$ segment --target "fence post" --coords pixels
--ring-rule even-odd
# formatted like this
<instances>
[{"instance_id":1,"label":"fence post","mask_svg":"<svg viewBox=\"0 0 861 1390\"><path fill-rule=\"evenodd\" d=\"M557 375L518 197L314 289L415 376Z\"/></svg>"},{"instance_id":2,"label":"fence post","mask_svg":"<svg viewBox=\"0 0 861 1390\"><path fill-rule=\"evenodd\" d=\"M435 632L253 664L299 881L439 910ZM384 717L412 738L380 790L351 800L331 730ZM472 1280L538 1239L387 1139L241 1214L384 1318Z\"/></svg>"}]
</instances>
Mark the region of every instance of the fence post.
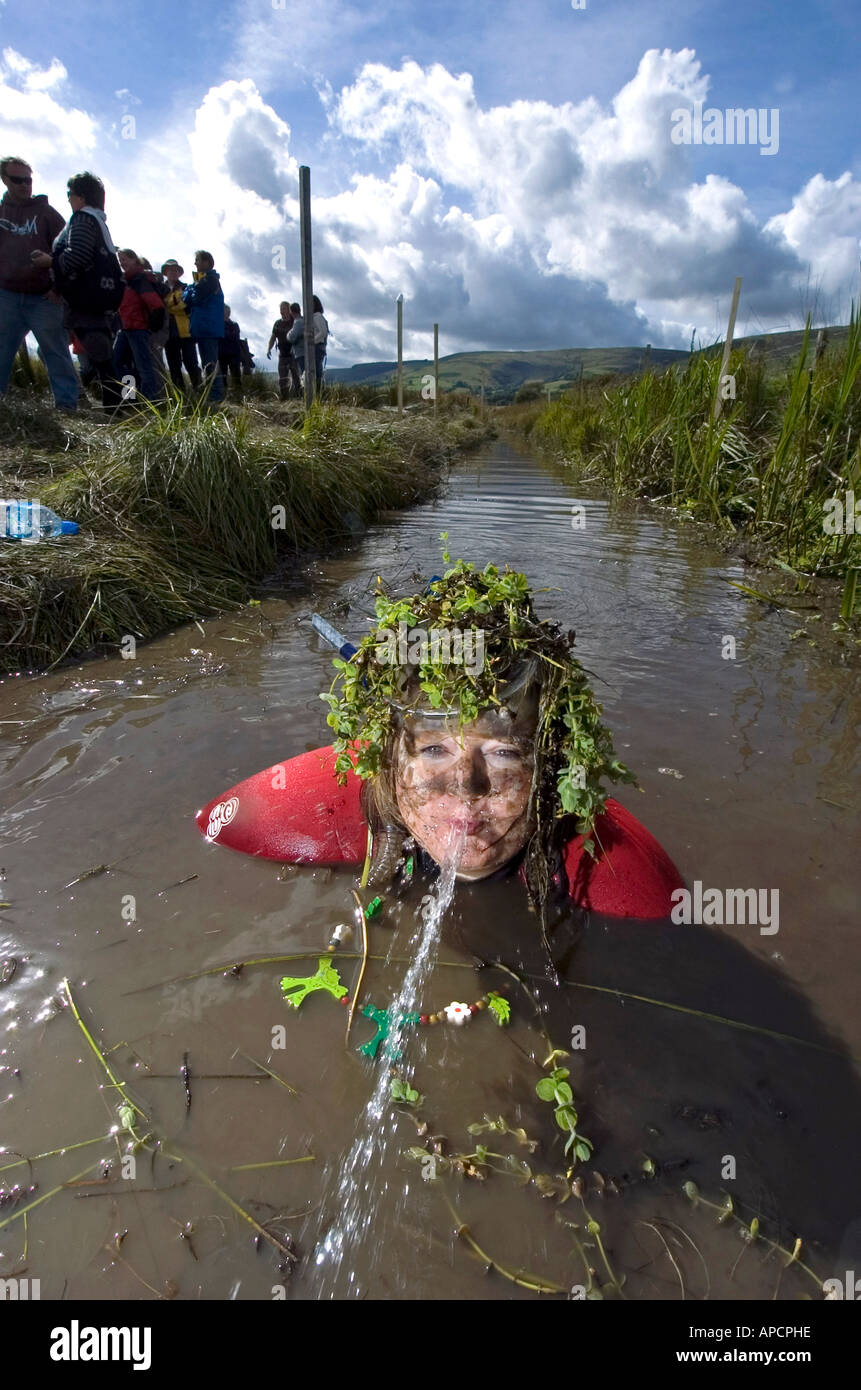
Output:
<instances>
[{"instance_id":1,"label":"fence post","mask_svg":"<svg viewBox=\"0 0 861 1390\"><path fill-rule=\"evenodd\" d=\"M434 413L436 416L439 390L439 326L436 322L434 326Z\"/></svg>"},{"instance_id":2,"label":"fence post","mask_svg":"<svg viewBox=\"0 0 861 1390\"><path fill-rule=\"evenodd\" d=\"M399 416L403 416L403 294L400 293L397 300L397 407Z\"/></svg>"},{"instance_id":3,"label":"fence post","mask_svg":"<svg viewBox=\"0 0 861 1390\"><path fill-rule=\"evenodd\" d=\"M314 342L312 247L310 179L310 167L299 166L299 190L302 288L304 326L305 380L304 391L306 408L310 408L315 396L316 382L316 358Z\"/></svg>"},{"instance_id":4,"label":"fence post","mask_svg":"<svg viewBox=\"0 0 861 1390\"><path fill-rule=\"evenodd\" d=\"M718 379L713 412L713 420L717 421L720 415L722 406L721 383L726 373L732 348L732 342L742 282L742 277L736 277L734 286L728 325Z\"/></svg>"},{"instance_id":5,"label":"fence post","mask_svg":"<svg viewBox=\"0 0 861 1390\"><path fill-rule=\"evenodd\" d=\"M650 369L651 361L651 344L647 343L642 361L641 370L643 374L647 373Z\"/></svg>"}]
</instances>

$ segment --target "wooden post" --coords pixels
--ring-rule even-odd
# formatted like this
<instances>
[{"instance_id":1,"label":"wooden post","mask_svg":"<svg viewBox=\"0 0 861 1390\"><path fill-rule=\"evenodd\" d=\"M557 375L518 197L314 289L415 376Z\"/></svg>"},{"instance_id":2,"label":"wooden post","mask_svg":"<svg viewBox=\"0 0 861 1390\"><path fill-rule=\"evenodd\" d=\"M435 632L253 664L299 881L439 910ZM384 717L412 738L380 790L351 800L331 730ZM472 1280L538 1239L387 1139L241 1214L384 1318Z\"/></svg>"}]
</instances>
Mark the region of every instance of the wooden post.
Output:
<instances>
[{"instance_id":1,"label":"wooden post","mask_svg":"<svg viewBox=\"0 0 861 1390\"><path fill-rule=\"evenodd\" d=\"M434 413L436 416L439 391L439 326L436 322L434 325Z\"/></svg>"},{"instance_id":2,"label":"wooden post","mask_svg":"<svg viewBox=\"0 0 861 1390\"><path fill-rule=\"evenodd\" d=\"M404 411L403 402L403 294L399 294L397 301L397 407L399 416L403 416Z\"/></svg>"},{"instance_id":3,"label":"wooden post","mask_svg":"<svg viewBox=\"0 0 861 1390\"><path fill-rule=\"evenodd\" d=\"M742 277L736 277L734 284L729 320L718 378L713 414L713 418L716 422L721 412L722 404L721 383L726 373L732 348L732 342L742 282Z\"/></svg>"},{"instance_id":4,"label":"wooden post","mask_svg":"<svg viewBox=\"0 0 861 1390\"><path fill-rule=\"evenodd\" d=\"M312 241L311 220L310 167L300 165L299 176L300 231L305 364L305 380L304 391L306 408L310 407L314 399L316 387L316 359L314 342L313 305Z\"/></svg>"},{"instance_id":5,"label":"wooden post","mask_svg":"<svg viewBox=\"0 0 861 1390\"><path fill-rule=\"evenodd\" d=\"M826 349L828 340L828 334L826 329L823 328L818 331L817 335L815 351L815 364L818 364Z\"/></svg>"},{"instance_id":6,"label":"wooden post","mask_svg":"<svg viewBox=\"0 0 861 1390\"><path fill-rule=\"evenodd\" d=\"M651 360L651 344L647 343L642 362L642 367L641 369L644 374L650 370Z\"/></svg>"}]
</instances>

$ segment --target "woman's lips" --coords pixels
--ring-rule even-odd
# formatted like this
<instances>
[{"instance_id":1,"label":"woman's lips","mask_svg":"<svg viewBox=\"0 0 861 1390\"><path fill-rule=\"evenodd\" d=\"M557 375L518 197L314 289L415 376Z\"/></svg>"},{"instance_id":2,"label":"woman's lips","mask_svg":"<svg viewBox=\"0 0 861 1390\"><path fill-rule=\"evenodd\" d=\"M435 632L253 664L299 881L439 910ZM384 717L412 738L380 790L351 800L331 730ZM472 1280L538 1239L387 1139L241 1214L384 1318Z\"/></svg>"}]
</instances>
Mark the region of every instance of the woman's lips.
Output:
<instances>
[{"instance_id":1,"label":"woman's lips","mask_svg":"<svg viewBox=\"0 0 861 1390\"><path fill-rule=\"evenodd\" d=\"M484 818L456 818L451 821L452 825L457 829L466 833L467 836L474 836L485 824Z\"/></svg>"}]
</instances>

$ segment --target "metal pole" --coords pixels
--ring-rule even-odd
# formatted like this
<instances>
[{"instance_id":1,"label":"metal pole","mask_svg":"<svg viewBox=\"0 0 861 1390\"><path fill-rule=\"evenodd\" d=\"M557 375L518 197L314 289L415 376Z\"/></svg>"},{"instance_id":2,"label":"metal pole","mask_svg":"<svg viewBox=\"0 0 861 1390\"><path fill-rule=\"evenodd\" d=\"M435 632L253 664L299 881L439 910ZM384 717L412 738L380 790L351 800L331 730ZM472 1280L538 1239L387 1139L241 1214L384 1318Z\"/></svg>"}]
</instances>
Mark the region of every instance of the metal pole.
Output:
<instances>
[{"instance_id":1,"label":"metal pole","mask_svg":"<svg viewBox=\"0 0 861 1390\"><path fill-rule=\"evenodd\" d=\"M726 373L732 348L732 342L742 282L742 277L736 277L733 292L729 319L718 379L713 415L715 422L720 415L722 406L721 383Z\"/></svg>"},{"instance_id":2,"label":"metal pole","mask_svg":"<svg viewBox=\"0 0 861 1390\"><path fill-rule=\"evenodd\" d=\"M439 391L439 327L437 322L434 325L434 413L436 416Z\"/></svg>"},{"instance_id":3,"label":"metal pole","mask_svg":"<svg viewBox=\"0 0 861 1390\"><path fill-rule=\"evenodd\" d=\"M397 301L397 407L399 416L403 416L403 294L399 294Z\"/></svg>"},{"instance_id":4,"label":"metal pole","mask_svg":"<svg viewBox=\"0 0 861 1390\"><path fill-rule=\"evenodd\" d=\"M306 408L310 407L314 399L316 384L316 365L314 341L311 209L310 170L309 166L299 166L299 181L301 259L305 363L305 382L304 391Z\"/></svg>"}]
</instances>

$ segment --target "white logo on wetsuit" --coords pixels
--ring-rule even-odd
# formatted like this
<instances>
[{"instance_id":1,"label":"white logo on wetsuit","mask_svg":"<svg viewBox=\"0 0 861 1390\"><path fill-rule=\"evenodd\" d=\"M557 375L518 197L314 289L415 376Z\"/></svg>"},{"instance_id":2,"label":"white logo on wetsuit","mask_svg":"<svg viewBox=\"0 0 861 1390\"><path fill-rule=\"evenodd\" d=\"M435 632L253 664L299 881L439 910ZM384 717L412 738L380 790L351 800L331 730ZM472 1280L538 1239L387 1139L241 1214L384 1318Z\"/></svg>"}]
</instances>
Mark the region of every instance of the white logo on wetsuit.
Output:
<instances>
[{"instance_id":1,"label":"white logo on wetsuit","mask_svg":"<svg viewBox=\"0 0 861 1390\"><path fill-rule=\"evenodd\" d=\"M207 829L207 837L213 839L217 837L221 829L232 821L238 809L239 803L237 797L231 797L227 801L217 804L210 813Z\"/></svg>"}]
</instances>

